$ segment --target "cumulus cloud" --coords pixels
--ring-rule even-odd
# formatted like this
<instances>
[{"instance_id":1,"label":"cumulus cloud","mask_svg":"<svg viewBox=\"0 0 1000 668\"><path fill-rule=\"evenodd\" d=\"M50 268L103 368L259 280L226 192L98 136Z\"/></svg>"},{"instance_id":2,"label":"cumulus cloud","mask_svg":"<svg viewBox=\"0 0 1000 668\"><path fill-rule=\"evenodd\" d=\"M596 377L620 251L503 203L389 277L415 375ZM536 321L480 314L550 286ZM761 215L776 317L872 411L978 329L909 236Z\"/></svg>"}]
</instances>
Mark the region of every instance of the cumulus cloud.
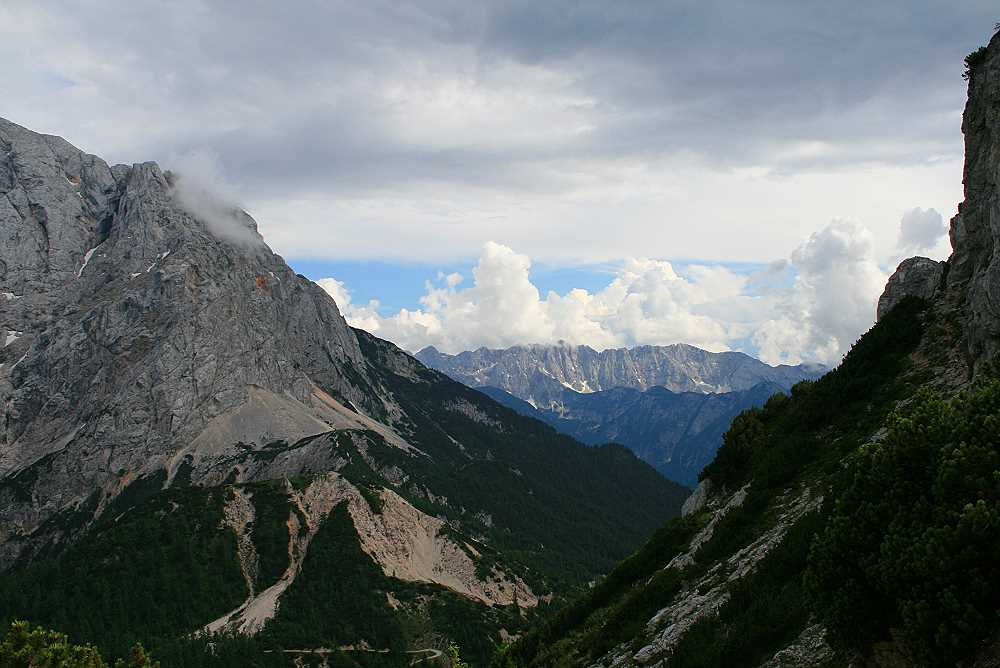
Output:
<instances>
[{"instance_id":1,"label":"cumulus cloud","mask_svg":"<svg viewBox=\"0 0 1000 668\"><path fill-rule=\"evenodd\" d=\"M935 209L914 208L904 213L900 223L898 246L901 253L918 253L931 250L941 241L948 232L948 228L943 219L942 215Z\"/></svg>"},{"instance_id":2,"label":"cumulus cloud","mask_svg":"<svg viewBox=\"0 0 1000 668\"><path fill-rule=\"evenodd\" d=\"M593 292L578 288L561 295L553 291L543 296L530 279L530 258L494 241L486 244L472 273L472 285L462 288L460 275L441 276L427 285L419 310L403 309L393 315L379 315L377 301L355 306L344 284L334 278L317 281L336 299L348 321L413 351L430 344L450 353L484 346L505 347L518 344L563 342L589 345L597 349L648 344L661 345L684 342L714 351L741 349L774 364L814 361L835 365L853 342L874 322L875 302L886 280L877 263L869 230L854 222L836 220L798 247L789 260L778 261L747 277L720 265L691 265L679 272L670 261L635 258L624 261L606 287Z\"/></svg>"},{"instance_id":3,"label":"cumulus cloud","mask_svg":"<svg viewBox=\"0 0 1000 668\"><path fill-rule=\"evenodd\" d=\"M792 288L771 295L772 302L752 335L759 356L767 361L793 363L803 360L813 360L831 364L838 362L857 338L873 324L877 299L884 287L887 277L880 268L875 256L871 233L857 222L838 220L813 235L792 253L791 264L797 272Z\"/></svg>"},{"instance_id":4,"label":"cumulus cloud","mask_svg":"<svg viewBox=\"0 0 1000 668\"><path fill-rule=\"evenodd\" d=\"M367 305L359 305L353 303L350 291L344 283L334 278L323 278L316 281L319 286L332 296L343 314L348 318L352 326L374 332L380 328L380 319L377 311L379 304L377 300L371 300Z\"/></svg>"},{"instance_id":5,"label":"cumulus cloud","mask_svg":"<svg viewBox=\"0 0 1000 668\"><path fill-rule=\"evenodd\" d=\"M226 178L217 155L203 150L190 152L171 158L172 169L170 173L173 189L174 202L201 223L219 239L243 246L259 245L263 243L252 218L236 204L238 200L237 190Z\"/></svg>"}]
</instances>

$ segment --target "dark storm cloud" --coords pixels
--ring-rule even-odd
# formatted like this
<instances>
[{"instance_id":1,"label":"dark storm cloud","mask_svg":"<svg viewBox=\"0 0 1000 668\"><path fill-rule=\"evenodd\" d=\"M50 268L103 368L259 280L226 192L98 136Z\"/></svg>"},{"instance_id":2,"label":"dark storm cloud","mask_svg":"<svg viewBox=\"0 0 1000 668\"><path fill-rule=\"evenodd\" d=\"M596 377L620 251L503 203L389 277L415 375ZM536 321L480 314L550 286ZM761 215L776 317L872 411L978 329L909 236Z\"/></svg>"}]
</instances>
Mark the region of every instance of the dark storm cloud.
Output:
<instances>
[{"instance_id":1,"label":"dark storm cloud","mask_svg":"<svg viewBox=\"0 0 1000 668\"><path fill-rule=\"evenodd\" d=\"M205 149L216 153L234 182L259 190L388 188L409 180L505 184L515 187L559 188L531 171L534 164L562 160L609 160L685 155L726 168L764 165L777 173L844 167L868 160L899 164L953 157L962 149L955 130L962 99L961 58L985 39L998 15L992 3L914 2L872 3L791 2L779 3L707 2L441 2L406 5L391 2L107 3L72 12L57 3L15 4L14 18L36 26L31 36L53 46L46 74L76 82L94 110L143 118L148 130L135 129L128 159ZM468 122L477 114L459 94L452 104L462 119L408 113L422 89L453 79L462 82L462 91L503 97L520 91L529 102L522 117L511 116L510 129L534 128L545 141L497 142L508 128ZM89 122L67 115L53 131L79 138ZM548 88L544 77L518 85L513 67L552 76L556 90ZM579 133L559 134L564 111L582 123ZM483 115L495 113L486 100ZM438 123L444 132L425 132Z\"/></svg>"},{"instance_id":2,"label":"dark storm cloud","mask_svg":"<svg viewBox=\"0 0 1000 668\"><path fill-rule=\"evenodd\" d=\"M804 169L827 160L838 163L864 159L899 161L928 159L937 151L954 152L954 119L946 116L961 106L961 58L989 34L995 9L985 3L845 3L813 2L767 3L677 2L665 11L660 3L627 3L610 10L607 3L578 3L536 12L529 3L496 11L489 25L487 44L498 53L506 53L527 61L577 68L582 86L619 113L595 135L594 144L607 150L691 150L725 162L774 161L774 150L792 141L828 141L841 149L834 156L790 161Z\"/></svg>"}]
</instances>

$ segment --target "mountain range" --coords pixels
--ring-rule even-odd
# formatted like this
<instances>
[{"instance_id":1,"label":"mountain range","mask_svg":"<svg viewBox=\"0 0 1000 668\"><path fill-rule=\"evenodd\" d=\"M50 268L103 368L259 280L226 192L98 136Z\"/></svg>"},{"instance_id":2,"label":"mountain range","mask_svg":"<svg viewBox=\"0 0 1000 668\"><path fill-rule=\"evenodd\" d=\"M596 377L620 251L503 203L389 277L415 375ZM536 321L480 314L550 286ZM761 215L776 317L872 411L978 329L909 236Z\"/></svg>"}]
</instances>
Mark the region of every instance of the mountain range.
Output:
<instances>
[{"instance_id":1,"label":"mountain range","mask_svg":"<svg viewBox=\"0 0 1000 668\"><path fill-rule=\"evenodd\" d=\"M626 446L668 478L690 486L696 485L699 472L712 460L732 419L745 409L760 406L775 392L787 392L795 383L821 376L827 369L817 364L771 366L741 352L713 353L685 344L597 350L584 346L517 346L502 350L480 349L449 356L429 346L415 355L428 366L481 391L522 414L541 420L591 446L612 441Z\"/></svg>"},{"instance_id":2,"label":"mountain range","mask_svg":"<svg viewBox=\"0 0 1000 668\"><path fill-rule=\"evenodd\" d=\"M207 665L204 642L223 643L211 660L246 665L231 652L256 652L254 661L292 660L267 651L305 648L419 650L451 637L481 661L498 642L612 566L664 520L676 514L688 490L665 480L621 446L590 449L439 374L387 342L347 326L332 298L266 247L251 216L153 163L111 166L57 138L0 119L0 323L6 338L0 357L0 398L4 407L0 450L0 621L26 617L87 638L120 655L136 637L158 648L171 665Z\"/></svg>"},{"instance_id":3,"label":"mountain range","mask_svg":"<svg viewBox=\"0 0 1000 668\"><path fill-rule=\"evenodd\" d=\"M644 391L628 388L616 388L589 393L564 390L552 408L540 409L498 388L480 387L481 392L520 413L550 424L557 430L590 445L617 443L624 445L668 478L691 487L697 485L698 474L714 457L733 418L747 409L762 406L773 394L786 392L788 388L765 381L745 390L720 393L674 392L661 387L654 387Z\"/></svg>"},{"instance_id":4,"label":"mountain range","mask_svg":"<svg viewBox=\"0 0 1000 668\"><path fill-rule=\"evenodd\" d=\"M414 355L425 364L471 387L489 386L499 388L539 408L553 408L559 404L566 389L581 393L590 393L615 388L647 389L661 387L674 392L720 393L747 390L762 382L769 382L787 389L800 380L814 378L826 370L822 365L812 364L770 366L744 353L730 352L713 353L687 344L675 344L664 346L642 346L597 351L585 345L524 345L501 349L481 348L452 355L427 346Z\"/></svg>"}]
</instances>

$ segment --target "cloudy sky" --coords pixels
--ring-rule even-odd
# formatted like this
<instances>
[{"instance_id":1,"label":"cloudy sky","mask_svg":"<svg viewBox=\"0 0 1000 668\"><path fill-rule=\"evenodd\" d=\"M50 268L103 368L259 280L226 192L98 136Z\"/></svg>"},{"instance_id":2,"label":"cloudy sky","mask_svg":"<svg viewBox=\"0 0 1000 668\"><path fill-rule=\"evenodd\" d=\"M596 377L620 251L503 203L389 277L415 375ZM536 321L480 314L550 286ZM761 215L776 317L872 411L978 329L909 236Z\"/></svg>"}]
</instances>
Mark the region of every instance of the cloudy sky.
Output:
<instances>
[{"instance_id":1,"label":"cloudy sky","mask_svg":"<svg viewBox=\"0 0 1000 668\"><path fill-rule=\"evenodd\" d=\"M1000 16L994 2L563 2L263 2L61 2L6 0L0 6L0 115L36 130L54 133L115 163L154 159L234 198L254 216L270 245L302 273L323 281L351 320L412 350L431 343L445 350L564 340L599 347L684 341L714 349L739 348L773 361L835 361L873 319L874 303L889 271L907 254L947 256L946 224L961 197L963 56L987 40Z\"/></svg>"}]
</instances>

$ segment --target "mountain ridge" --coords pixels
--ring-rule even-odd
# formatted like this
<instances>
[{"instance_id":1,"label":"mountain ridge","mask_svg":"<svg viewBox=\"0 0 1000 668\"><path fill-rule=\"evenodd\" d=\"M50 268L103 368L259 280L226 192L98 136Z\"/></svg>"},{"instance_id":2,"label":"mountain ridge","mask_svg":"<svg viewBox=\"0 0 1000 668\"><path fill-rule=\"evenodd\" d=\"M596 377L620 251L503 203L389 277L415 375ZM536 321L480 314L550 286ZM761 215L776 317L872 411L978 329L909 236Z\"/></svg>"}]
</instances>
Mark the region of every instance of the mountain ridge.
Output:
<instances>
[{"instance_id":1,"label":"mountain ridge","mask_svg":"<svg viewBox=\"0 0 1000 668\"><path fill-rule=\"evenodd\" d=\"M664 346L648 345L599 351L584 345L526 345L500 349L481 348L450 355L429 346L415 353L417 359L472 387L488 385L499 388L538 407L550 407L564 388L585 393L619 387L628 387L643 390L658 386L677 392L726 392L734 390L746 390L761 381L773 382L787 389L800 380L816 377L826 369L820 365L770 366L744 353L733 351L714 353L681 343Z\"/></svg>"},{"instance_id":2,"label":"mountain ridge","mask_svg":"<svg viewBox=\"0 0 1000 668\"><path fill-rule=\"evenodd\" d=\"M615 388L589 393L580 393L567 389L547 408L537 408L499 388L484 386L476 389L522 414L540 419L560 431L590 445L614 442L623 444L666 477L691 487L697 485L699 471L712 460L733 417L749 408L762 406L773 394L786 392L788 388L763 380L749 389L720 393L674 392L662 387L639 390L631 388Z\"/></svg>"}]
</instances>

